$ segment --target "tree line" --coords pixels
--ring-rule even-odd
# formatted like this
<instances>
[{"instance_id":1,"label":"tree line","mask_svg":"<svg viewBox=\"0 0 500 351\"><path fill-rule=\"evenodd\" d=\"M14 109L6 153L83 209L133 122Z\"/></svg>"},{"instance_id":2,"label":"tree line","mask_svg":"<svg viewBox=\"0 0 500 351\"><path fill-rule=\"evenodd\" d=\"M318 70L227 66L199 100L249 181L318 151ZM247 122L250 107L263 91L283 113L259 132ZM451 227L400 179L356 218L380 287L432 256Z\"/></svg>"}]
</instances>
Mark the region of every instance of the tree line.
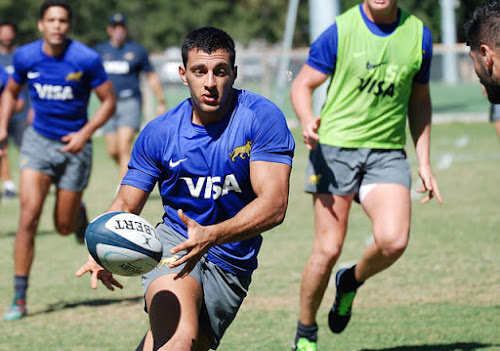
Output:
<instances>
[{"instance_id":1,"label":"tree line","mask_svg":"<svg viewBox=\"0 0 500 351\"><path fill-rule=\"evenodd\" d=\"M209 25L218 27L225 30L237 41L244 45L257 41L263 42L267 45L279 45L283 37L287 14L288 0L186 0L180 1L166 0L70 0L73 10L73 22L72 37L92 46L101 41L107 40L105 29L110 15L117 10L127 15L129 31L134 39L138 41L151 51L161 51L170 46L178 46L186 33L198 27ZM39 38L36 22L39 16L39 8L42 1L26 0L0 0L0 17L16 22L19 29L18 41L22 44ZM399 4L402 8L418 16L431 30L435 42L441 42L441 12L438 0L400 0ZM309 3L305 0L300 0L293 42L294 47L309 46ZM457 38L459 42L464 40L463 27L471 15L474 8L487 2L487 0L460 0L456 11L457 29ZM342 11L361 2L361 0L341 0L340 5Z\"/></svg>"}]
</instances>

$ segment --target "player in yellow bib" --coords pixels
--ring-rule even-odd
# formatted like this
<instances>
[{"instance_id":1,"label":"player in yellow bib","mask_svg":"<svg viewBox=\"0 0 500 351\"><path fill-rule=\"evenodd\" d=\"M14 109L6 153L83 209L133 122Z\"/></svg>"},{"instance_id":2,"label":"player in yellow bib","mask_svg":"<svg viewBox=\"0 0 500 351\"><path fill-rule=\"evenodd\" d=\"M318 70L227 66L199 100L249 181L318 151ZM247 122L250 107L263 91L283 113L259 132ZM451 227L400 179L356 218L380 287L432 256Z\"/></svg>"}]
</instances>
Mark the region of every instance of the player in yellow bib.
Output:
<instances>
[{"instance_id":1,"label":"player in yellow bib","mask_svg":"<svg viewBox=\"0 0 500 351\"><path fill-rule=\"evenodd\" d=\"M329 327L335 333L342 332L350 320L353 300L357 290L367 279L392 265L404 253L409 237L411 200L410 196L411 170L404 150L405 144L406 115L415 145L423 192L428 194L421 200L426 203L434 196L442 203L438 185L430 166L430 143L431 103L429 91L429 71L432 54L432 38L430 32L419 19L398 8L396 0L364 0L361 4L350 9L336 18L335 22L312 44L308 59L292 84L291 101L302 126L304 143L311 152L306 177L306 191L312 193L315 227L313 251L304 269L301 286L300 313L293 349L305 351L316 350L317 332L316 316L334 266L341 252L347 228L349 210L354 199L358 200L372 222L374 241L368 246L357 264L336 274L336 297L329 315ZM316 117L312 110L312 92L330 77L332 78L320 116Z\"/></svg>"}]
</instances>

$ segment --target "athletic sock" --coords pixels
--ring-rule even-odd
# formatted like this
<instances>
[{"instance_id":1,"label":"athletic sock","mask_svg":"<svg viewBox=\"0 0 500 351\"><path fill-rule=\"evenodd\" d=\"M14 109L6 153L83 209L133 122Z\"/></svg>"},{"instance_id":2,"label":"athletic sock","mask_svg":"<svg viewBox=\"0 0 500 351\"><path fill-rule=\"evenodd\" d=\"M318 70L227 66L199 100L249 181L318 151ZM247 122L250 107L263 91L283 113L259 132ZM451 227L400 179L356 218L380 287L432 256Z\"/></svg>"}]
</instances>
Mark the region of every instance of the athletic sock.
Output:
<instances>
[{"instance_id":1,"label":"athletic sock","mask_svg":"<svg viewBox=\"0 0 500 351\"><path fill-rule=\"evenodd\" d=\"M340 278L340 282L339 286L340 286L342 291L346 292L355 291L363 284L357 281L354 274L356 265L354 265L343 273Z\"/></svg>"},{"instance_id":2,"label":"athletic sock","mask_svg":"<svg viewBox=\"0 0 500 351\"><path fill-rule=\"evenodd\" d=\"M3 190L6 191L10 191L14 192L16 189L15 183L11 180L8 180L3 182Z\"/></svg>"},{"instance_id":3,"label":"athletic sock","mask_svg":"<svg viewBox=\"0 0 500 351\"><path fill-rule=\"evenodd\" d=\"M316 323L314 325L308 326L302 324L299 319L297 326L297 329L295 339L295 344L298 342L299 338L305 338L312 342L316 342L317 341L317 337L318 327Z\"/></svg>"},{"instance_id":4,"label":"athletic sock","mask_svg":"<svg viewBox=\"0 0 500 351\"><path fill-rule=\"evenodd\" d=\"M14 278L14 286L15 300L21 300L26 301L26 293L28 286L28 276L21 276L15 275Z\"/></svg>"}]
</instances>

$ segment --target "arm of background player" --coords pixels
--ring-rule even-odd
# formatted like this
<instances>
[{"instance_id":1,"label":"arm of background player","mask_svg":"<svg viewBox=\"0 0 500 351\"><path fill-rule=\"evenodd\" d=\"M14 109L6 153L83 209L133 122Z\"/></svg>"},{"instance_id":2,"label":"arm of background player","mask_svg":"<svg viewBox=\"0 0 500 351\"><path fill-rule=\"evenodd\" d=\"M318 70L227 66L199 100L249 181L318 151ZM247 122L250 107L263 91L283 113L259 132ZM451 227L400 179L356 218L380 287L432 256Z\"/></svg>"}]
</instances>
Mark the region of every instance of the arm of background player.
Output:
<instances>
[{"instance_id":1,"label":"arm of background player","mask_svg":"<svg viewBox=\"0 0 500 351\"><path fill-rule=\"evenodd\" d=\"M101 102L100 105L92 117L78 132L69 134L63 137L62 141L68 143L60 151L76 153L82 150L86 142L90 139L94 132L110 118L116 109L116 100L111 82L109 80L94 88L94 91Z\"/></svg>"},{"instance_id":2,"label":"arm of background player","mask_svg":"<svg viewBox=\"0 0 500 351\"><path fill-rule=\"evenodd\" d=\"M153 71L146 73L146 77L149 84L158 102L157 109L157 115L161 115L167 111L167 106L162 86L161 82L157 74Z\"/></svg>"},{"instance_id":3,"label":"arm of background player","mask_svg":"<svg viewBox=\"0 0 500 351\"><path fill-rule=\"evenodd\" d=\"M1 96L0 103L0 145L3 145L7 139L8 125L15 108L17 99L22 89L22 85L21 85L16 82L10 77L7 84ZM3 146L0 146L0 155L3 155L5 152Z\"/></svg>"},{"instance_id":4,"label":"arm of background player","mask_svg":"<svg viewBox=\"0 0 500 351\"><path fill-rule=\"evenodd\" d=\"M130 212L136 214L140 213L149 195L149 193L134 187L126 185L122 185L113 203L108 210L108 212L115 211L121 211ZM124 287L119 282L114 279L113 274L101 267L93 258L89 253L87 263L81 266L75 273L77 277L80 277L89 271L91 275L91 286L93 289L97 289L99 279L108 289L113 291L115 286L121 289Z\"/></svg>"},{"instance_id":5,"label":"arm of background player","mask_svg":"<svg viewBox=\"0 0 500 351\"><path fill-rule=\"evenodd\" d=\"M245 240L272 228L280 224L284 219L288 203L290 166L282 163L259 161L250 162L250 174L252 186L257 197L232 218L218 224L209 226L202 226L188 217L179 210L179 215L182 221L187 225L188 239L171 250L172 255L182 250L187 250L187 254L171 264L171 268L185 263L187 264L177 277L182 277L190 272L198 261L212 246Z\"/></svg>"},{"instance_id":6,"label":"arm of background player","mask_svg":"<svg viewBox=\"0 0 500 351\"><path fill-rule=\"evenodd\" d=\"M422 201L423 203L427 202L435 196L441 205L442 200L437 181L431 169L430 162L430 140L431 118L432 111L430 94L429 89L429 84L422 84L413 82L408 108L408 114L409 126L415 146L416 154L418 161L418 171L419 175L422 180L422 188L416 190L419 192L428 192L428 194Z\"/></svg>"},{"instance_id":7,"label":"arm of background player","mask_svg":"<svg viewBox=\"0 0 500 351\"><path fill-rule=\"evenodd\" d=\"M330 76L317 70L306 64L304 64L291 86L290 95L292 106L301 124L303 132L303 140L307 148L311 150L315 148L319 139L317 132L320 124L320 118L315 116L313 112L313 94L314 90L326 81Z\"/></svg>"}]
</instances>

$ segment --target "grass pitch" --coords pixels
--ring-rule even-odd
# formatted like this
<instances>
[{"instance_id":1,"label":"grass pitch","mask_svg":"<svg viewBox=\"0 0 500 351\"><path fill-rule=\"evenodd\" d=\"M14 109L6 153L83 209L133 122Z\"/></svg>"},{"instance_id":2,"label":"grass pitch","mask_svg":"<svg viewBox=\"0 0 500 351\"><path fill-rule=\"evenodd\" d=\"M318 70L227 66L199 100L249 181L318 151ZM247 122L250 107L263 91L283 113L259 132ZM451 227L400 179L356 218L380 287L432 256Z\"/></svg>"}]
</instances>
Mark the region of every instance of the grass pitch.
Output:
<instances>
[{"instance_id":1,"label":"grass pitch","mask_svg":"<svg viewBox=\"0 0 500 351\"><path fill-rule=\"evenodd\" d=\"M434 125L432 135L432 162L445 203L441 207L434 201L423 206L414 195L411 239L407 251L394 266L370 280L360 289L355 301L352 322L343 334L337 335L330 333L327 326L327 315L335 293L334 286L329 286L318 316L320 350L353 351L444 351L500 350L500 315L499 206L500 143L490 123ZM86 259L86 248L77 244L73 236L63 237L55 233L52 222L54 196L51 192L46 203L36 240L36 254L28 294L28 318L12 322L1 322L0 350L134 350L147 328L147 316L142 310L142 293L140 278L119 278L125 288L111 293L101 285L97 291L90 289L88 276L76 279L74 272ZM254 275L250 292L233 324L226 333L219 351L289 350L298 316L299 288L302 268L311 251L313 226L311 197L302 191L307 152L301 141L300 131L295 130L297 149L292 173L290 203L284 224L264 234L264 242L260 257L260 266ZM106 154L103 139L94 138L94 166L89 187L84 196L91 218L103 213L112 201L117 184L117 169ZM0 314L5 312L12 298L12 250L19 209L18 199L1 202L0 210ZM334 271L340 266L354 262L359 258L371 235L370 223L360 207L356 204L352 209L344 251ZM159 222L162 212L160 199L155 190L141 215L152 223ZM406 147L413 167L415 187L418 182L413 145ZM11 147L11 161L15 168L17 151Z\"/></svg>"}]
</instances>

